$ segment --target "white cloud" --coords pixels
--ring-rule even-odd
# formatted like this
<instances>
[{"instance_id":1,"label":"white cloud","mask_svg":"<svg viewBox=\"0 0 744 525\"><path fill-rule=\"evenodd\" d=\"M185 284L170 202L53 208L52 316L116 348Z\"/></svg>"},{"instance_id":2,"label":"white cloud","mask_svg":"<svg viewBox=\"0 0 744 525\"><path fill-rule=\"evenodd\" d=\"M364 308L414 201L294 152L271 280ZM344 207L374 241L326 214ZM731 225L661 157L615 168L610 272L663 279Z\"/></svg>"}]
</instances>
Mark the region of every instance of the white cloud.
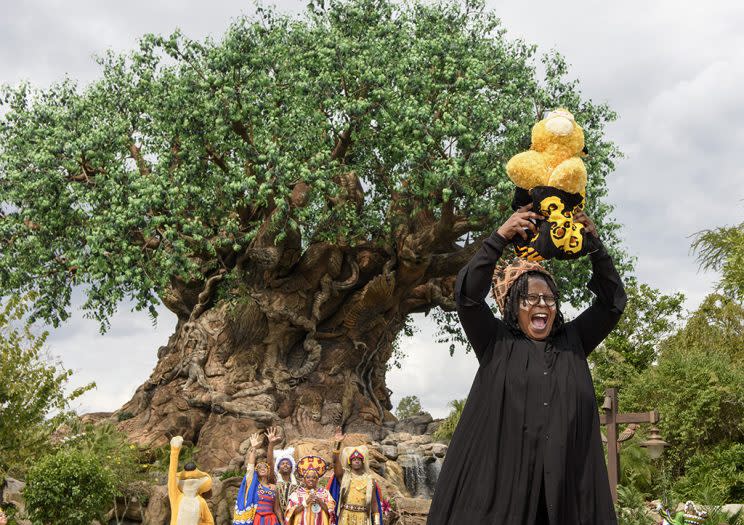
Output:
<instances>
[{"instance_id":1,"label":"white cloud","mask_svg":"<svg viewBox=\"0 0 744 525\"><path fill-rule=\"evenodd\" d=\"M75 371L69 386L75 388L96 381L97 387L79 399L76 408L81 412L114 411L131 398L137 388L149 375L156 364L158 347L166 343L175 326L175 316L163 307L155 327L151 322L147 314L143 312L130 312L127 305L122 305L111 320L111 329L104 335L100 335L98 322L83 317L79 309L80 301L76 300L73 306L73 314L63 327L51 330L48 345L51 354L60 358L65 368Z\"/></svg>"}]
</instances>

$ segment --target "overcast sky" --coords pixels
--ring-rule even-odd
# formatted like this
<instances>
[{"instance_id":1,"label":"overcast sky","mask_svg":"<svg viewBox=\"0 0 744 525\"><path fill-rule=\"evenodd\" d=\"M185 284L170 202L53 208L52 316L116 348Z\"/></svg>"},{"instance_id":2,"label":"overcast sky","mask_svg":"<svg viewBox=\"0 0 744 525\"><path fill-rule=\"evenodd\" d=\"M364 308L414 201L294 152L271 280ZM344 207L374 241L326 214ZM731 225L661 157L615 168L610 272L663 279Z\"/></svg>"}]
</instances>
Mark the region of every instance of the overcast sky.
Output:
<instances>
[{"instance_id":1,"label":"overcast sky","mask_svg":"<svg viewBox=\"0 0 744 525\"><path fill-rule=\"evenodd\" d=\"M571 65L571 75L580 78L584 94L598 102L608 102L621 118L607 130L626 155L609 179L609 202L614 203L628 251L637 258L637 278L668 293L682 291L688 298L687 307L693 309L713 287L716 275L698 273L696 261L689 252L690 236L701 229L740 223L744 215L744 169L739 155L744 141L744 3L736 1L653 0L616 2L567 0L562 2L490 1L488 5L498 13L510 35L538 45L544 51L557 48ZM208 2L191 0L106 2L98 0L28 0L5 3L0 21L0 83L15 84L23 79L42 87L69 75L83 84L96 79L99 71L92 57L109 49L124 51L135 47L138 37L147 32L169 33L177 27L190 37L221 36L232 18L253 12L253 2L214 0ZM113 411L130 398L155 365L157 348L165 343L174 326L174 316L164 310L155 328L145 313L132 313L123 305L105 336L99 336L97 324L76 313L64 327L53 331L49 341L50 351L76 372L75 384L96 381L99 388L85 396L80 407L84 411ZM387 379L396 403L403 395L419 395L424 407L437 417L447 414L447 401L466 396L476 369L474 356L459 352L451 359L445 346L433 343L433 325L419 317L420 331L401 345L408 354L402 369L391 372ZM300 11L307 2L285 0L276 4L283 11Z\"/></svg>"}]
</instances>

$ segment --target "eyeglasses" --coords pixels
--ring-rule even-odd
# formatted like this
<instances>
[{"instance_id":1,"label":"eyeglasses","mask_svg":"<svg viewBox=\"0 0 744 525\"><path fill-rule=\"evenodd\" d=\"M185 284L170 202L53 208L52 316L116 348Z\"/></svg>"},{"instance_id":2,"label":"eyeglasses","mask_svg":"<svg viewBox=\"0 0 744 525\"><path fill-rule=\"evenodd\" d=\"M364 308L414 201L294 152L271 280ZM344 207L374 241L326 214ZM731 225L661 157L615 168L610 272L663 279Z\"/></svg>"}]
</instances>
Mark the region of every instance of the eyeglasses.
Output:
<instances>
[{"instance_id":1,"label":"eyeglasses","mask_svg":"<svg viewBox=\"0 0 744 525\"><path fill-rule=\"evenodd\" d=\"M541 300L544 302L547 307L555 307L557 299L554 295L532 294L525 294L521 296L523 301L531 306L535 306L539 304Z\"/></svg>"}]
</instances>

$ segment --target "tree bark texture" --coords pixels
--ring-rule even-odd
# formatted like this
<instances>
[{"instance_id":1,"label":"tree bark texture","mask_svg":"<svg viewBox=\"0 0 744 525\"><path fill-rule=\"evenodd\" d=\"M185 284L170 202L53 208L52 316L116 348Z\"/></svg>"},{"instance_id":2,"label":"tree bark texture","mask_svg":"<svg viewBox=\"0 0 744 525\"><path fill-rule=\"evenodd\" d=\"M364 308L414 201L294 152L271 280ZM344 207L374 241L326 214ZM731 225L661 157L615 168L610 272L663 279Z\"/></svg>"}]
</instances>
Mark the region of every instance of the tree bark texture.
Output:
<instances>
[{"instance_id":1,"label":"tree bark texture","mask_svg":"<svg viewBox=\"0 0 744 525\"><path fill-rule=\"evenodd\" d=\"M140 444L153 447L164 445L171 435L182 435L198 447L197 459L201 468L239 468L251 433L275 424L283 427L287 438L329 436L338 424L350 432L364 432L378 437L385 425L395 421L385 380L387 365L407 315L439 306L449 310L455 307L451 299L455 272L471 247L459 248L454 255L430 253L420 258L416 246L407 246L406 258L370 248L350 248L324 243L310 245L301 256L284 263L288 270L283 278L267 268L277 266L286 252L269 250L249 257L240 281L230 299L214 299L215 280L205 279L201 293L174 293L174 297L190 297L190 304L175 300L168 306L180 316L178 324L167 345L160 348L158 362L152 374L118 414L129 413L119 426ZM264 266L265 272L257 272L256 266Z\"/></svg>"}]
</instances>

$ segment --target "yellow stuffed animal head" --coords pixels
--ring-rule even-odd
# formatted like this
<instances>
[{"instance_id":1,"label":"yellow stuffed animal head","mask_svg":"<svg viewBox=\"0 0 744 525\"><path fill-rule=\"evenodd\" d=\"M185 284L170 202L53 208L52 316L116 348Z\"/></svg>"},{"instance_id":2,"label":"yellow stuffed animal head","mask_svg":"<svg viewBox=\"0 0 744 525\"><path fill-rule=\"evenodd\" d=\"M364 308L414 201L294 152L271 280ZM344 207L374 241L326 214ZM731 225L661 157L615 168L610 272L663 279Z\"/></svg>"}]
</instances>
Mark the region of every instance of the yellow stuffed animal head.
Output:
<instances>
[{"instance_id":1,"label":"yellow stuffed animal head","mask_svg":"<svg viewBox=\"0 0 744 525\"><path fill-rule=\"evenodd\" d=\"M562 157L561 161L566 158L581 155L585 145L583 129L576 123L574 117L568 110L558 109L549 113L546 118L540 121L533 127L531 137L532 145L531 149L540 152L553 152Z\"/></svg>"},{"instance_id":2,"label":"yellow stuffed animal head","mask_svg":"<svg viewBox=\"0 0 744 525\"><path fill-rule=\"evenodd\" d=\"M584 194L587 180L586 169L580 157L583 156L585 146L583 129L576 123L572 114L563 108L551 112L542 120L533 126L531 137L531 147L529 151L519 153L510 159L506 167L507 174L518 187L528 190L538 186L547 186L557 188L567 192Z\"/></svg>"}]
</instances>

